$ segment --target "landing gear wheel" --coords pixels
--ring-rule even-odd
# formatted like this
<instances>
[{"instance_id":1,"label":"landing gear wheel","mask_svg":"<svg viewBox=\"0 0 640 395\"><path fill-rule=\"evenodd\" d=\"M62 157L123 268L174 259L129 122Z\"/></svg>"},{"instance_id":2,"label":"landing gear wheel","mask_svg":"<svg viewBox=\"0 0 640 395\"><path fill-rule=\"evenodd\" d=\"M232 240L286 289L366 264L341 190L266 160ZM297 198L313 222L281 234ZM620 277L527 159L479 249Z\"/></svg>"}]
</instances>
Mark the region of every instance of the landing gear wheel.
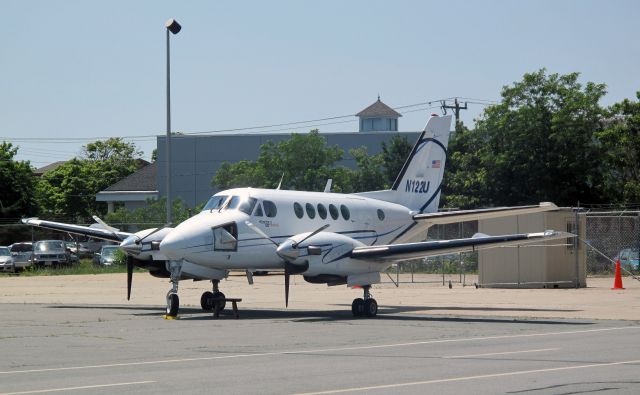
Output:
<instances>
[{"instance_id":1,"label":"landing gear wheel","mask_svg":"<svg viewBox=\"0 0 640 395\"><path fill-rule=\"evenodd\" d=\"M364 314L368 317L374 317L377 315L378 307L377 303L375 299L368 299L364 302L363 311L364 309Z\"/></svg>"},{"instance_id":2,"label":"landing gear wheel","mask_svg":"<svg viewBox=\"0 0 640 395\"><path fill-rule=\"evenodd\" d=\"M226 299L225 294L219 291L217 291L212 294L211 305L211 309L213 309L218 300L221 299L219 310L220 311L224 310L226 304L225 297Z\"/></svg>"},{"instance_id":3,"label":"landing gear wheel","mask_svg":"<svg viewBox=\"0 0 640 395\"><path fill-rule=\"evenodd\" d=\"M167 296L167 300L166 315L170 317L176 317L178 313L179 307L179 298L177 294L175 293L171 293Z\"/></svg>"},{"instance_id":4,"label":"landing gear wheel","mask_svg":"<svg viewBox=\"0 0 640 395\"><path fill-rule=\"evenodd\" d=\"M365 301L361 298L357 298L353 300L352 305L352 313L354 317L360 317L364 315L365 310L364 305L365 305Z\"/></svg>"},{"instance_id":5,"label":"landing gear wheel","mask_svg":"<svg viewBox=\"0 0 640 395\"><path fill-rule=\"evenodd\" d=\"M214 307L214 300L213 302L214 295L211 291L207 291L202 294L200 302L201 306L204 311L212 311Z\"/></svg>"}]
</instances>

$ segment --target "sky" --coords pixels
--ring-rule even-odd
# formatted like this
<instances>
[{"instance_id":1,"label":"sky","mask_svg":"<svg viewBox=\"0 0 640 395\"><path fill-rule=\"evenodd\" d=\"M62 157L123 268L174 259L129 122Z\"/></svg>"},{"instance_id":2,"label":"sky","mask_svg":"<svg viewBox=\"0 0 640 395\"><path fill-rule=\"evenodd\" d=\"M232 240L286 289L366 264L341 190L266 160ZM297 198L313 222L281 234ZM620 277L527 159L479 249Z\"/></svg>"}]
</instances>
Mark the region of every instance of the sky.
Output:
<instances>
[{"instance_id":1,"label":"sky","mask_svg":"<svg viewBox=\"0 0 640 395\"><path fill-rule=\"evenodd\" d=\"M520 80L524 74L546 68L549 73L581 72L580 82L606 83L608 92L600 104L607 105L633 97L640 88L640 2L631 0L479 1L279 1L74 1L0 0L3 18L0 24L0 138L20 147L17 158L38 167L79 155L84 144L100 139L117 136L136 144L148 160L159 136L166 134L166 21L174 17L182 26L182 32L171 36L171 115L173 132L201 133L248 128L245 132L306 132L314 127L326 132L350 132L359 129L355 114L378 99L404 114L398 123L401 131L421 131L431 113L441 113L438 100L455 97L471 102L460 118L470 126L489 102L500 100L501 87ZM301 121L313 121L291 125L253 128Z\"/></svg>"}]
</instances>

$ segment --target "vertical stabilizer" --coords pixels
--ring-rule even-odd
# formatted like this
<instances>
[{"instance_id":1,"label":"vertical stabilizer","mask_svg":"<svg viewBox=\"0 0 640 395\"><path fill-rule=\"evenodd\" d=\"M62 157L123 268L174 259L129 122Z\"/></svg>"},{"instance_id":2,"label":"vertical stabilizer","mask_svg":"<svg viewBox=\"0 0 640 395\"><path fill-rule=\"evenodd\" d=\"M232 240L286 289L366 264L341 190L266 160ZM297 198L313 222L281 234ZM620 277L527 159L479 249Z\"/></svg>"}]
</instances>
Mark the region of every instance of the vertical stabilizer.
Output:
<instances>
[{"instance_id":1,"label":"vertical stabilizer","mask_svg":"<svg viewBox=\"0 0 640 395\"><path fill-rule=\"evenodd\" d=\"M414 146L410 154L392 186L391 190L361 193L359 195L400 204L418 212L435 212L438 208L447 152L447 148L450 132L452 116L433 116L429 120L423 132Z\"/></svg>"}]
</instances>

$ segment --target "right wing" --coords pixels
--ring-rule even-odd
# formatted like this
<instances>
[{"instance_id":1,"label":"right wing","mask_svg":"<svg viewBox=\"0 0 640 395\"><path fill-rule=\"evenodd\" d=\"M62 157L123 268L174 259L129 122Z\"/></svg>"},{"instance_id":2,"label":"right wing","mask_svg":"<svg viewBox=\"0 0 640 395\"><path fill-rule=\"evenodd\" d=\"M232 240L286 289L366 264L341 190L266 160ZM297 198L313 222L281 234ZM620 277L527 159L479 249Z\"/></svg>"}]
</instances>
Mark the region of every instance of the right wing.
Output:
<instances>
[{"instance_id":1,"label":"right wing","mask_svg":"<svg viewBox=\"0 0 640 395\"><path fill-rule=\"evenodd\" d=\"M25 224L52 230L64 232L78 235L82 235L114 242L120 242L133 234L131 233L123 232L113 228L109 229L62 223L58 222L42 220L35 218L25 218L20 221Z\"/></svg>"},{"instance_id":2,"label":"right wing","mask_svg":"<svg viewBox=\"0 0 640 395\"><path fill-rule=\"evenodd\" d=\"M543 202L538 205L507 207L501 207L493 208L444 212L426 213L416 214L413 218L415 222L402 234L393 242L404 243L414 241L424 234L432 225L446 224L480 220L510 216L536 213L548 211L557 210L558 208L554 203L548 202Z\"/></svg>"},{"instance_id":3,"label":"right wing","mask_svg":"<svg viewBox=\"0 0 640 395\"><path fill-rule=\"evenodd\" d=\"M517 246L521 245L575 237L574 234L558 231L548 230L544 232L491 236L476 233L472 238L449 240L441 240L413 243L365 246L354 248L349 256L353 259L378 262L399 262L410 259L422 258L447 254L457 252L470 252L489 248Z\"/></svg>"}]
</instances>

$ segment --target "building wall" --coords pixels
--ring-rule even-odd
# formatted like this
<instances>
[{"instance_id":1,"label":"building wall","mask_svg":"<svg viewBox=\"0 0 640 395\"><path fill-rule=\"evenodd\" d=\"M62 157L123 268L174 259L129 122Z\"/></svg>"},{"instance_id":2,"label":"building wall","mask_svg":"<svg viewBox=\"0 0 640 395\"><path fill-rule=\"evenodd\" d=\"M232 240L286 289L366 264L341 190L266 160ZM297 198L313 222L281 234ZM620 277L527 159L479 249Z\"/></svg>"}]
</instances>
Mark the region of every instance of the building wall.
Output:
<instances>
[{"instance_id":1,"label":"building wall","mask_svg":"<svg viewBox=\"0 0 640 395\"><path fill-rule=\"evenodd\" d=\"M529 288L586 287L586 262L583 243L575 243L575 238L545 242L527 246L496 248L480 251L478 257L479 283L484 287ZM479 221L479 232L492 235L539 232L550 229L561 231L574 230L575 216L571 209L561 209L556 211ZM582 222L579 227L580 234L584 235L585 226Z\"/></svg>"},{"instance_id":2,"label":"building wall","mask_svg":"<svg viewBox=\"0 0 640 395\"><path fill-rule=\"evenodd\" d=\"M260 151L260 146L268 141L279 142L290 138L290 134L246 134L244 135L176 136L171 140L172 156L172 199L180 198L191 208L205 201L218 190L211 185L212 178L223 162L233 163L243 160L256 160ZM339 145L345 152L344 159L336 164L340 166L355 168L355 161L348 153L348 149L366 146L369 153L374 154L381 152L381 143L389 141L392 137L399 134L406 137L412 145L418 137L420 133L376 132L344 133L322 134L327 141L328 146ZM161 196L166 196L166 151L165 146L166 136L158 136L157 140L158 158L158 188Z\"/></svg>"}]
</instances>

